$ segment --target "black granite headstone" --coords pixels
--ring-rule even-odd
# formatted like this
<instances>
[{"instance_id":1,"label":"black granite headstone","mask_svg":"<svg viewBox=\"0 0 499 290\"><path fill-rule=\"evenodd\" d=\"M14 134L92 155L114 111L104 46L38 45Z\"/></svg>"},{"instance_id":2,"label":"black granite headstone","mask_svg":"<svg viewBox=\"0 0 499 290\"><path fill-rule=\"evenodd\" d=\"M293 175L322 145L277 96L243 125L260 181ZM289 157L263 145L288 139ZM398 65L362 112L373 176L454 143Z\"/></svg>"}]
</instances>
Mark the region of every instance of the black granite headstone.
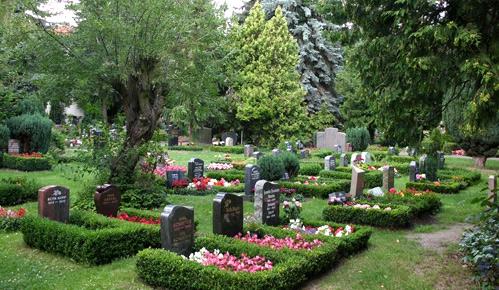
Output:
<instances>
[{"instance_id":1,"label":"black granite headstone","mask_svg":"<svg viewBox=\"0 0 499 290\"><path fill-rule=\"evenodd\" d=\"M186 256L191 254L194 242L194 209L191 207L187 207L175 205L167 205L161 214L160 221L161 244L164 249Z\"/></svg>"},{"instance_id":2,"label":"black granite headstone","mask_svg":"<svg viewBox=\"0 0 499 290\"><path fill-rule=\"evenodd\" d=\"M198 158L192 158L188 163L188 177L191 181L192 180L195 178L199 178L204 176L204 161Z\"/></svg>"},{"instance_id":3,"label":"black granite headstone","mask_svg":"<svg viewBox=\"0 0 499 290\"><path fill-rule=\"evenodd\" d=\"M166 174L166 185L168 188L172 188L175 181L185 179L184 174L184 172L179 170L174 170L176 171L167 171Z\"/></svg>"},{"instance_id":4,"label":"black granite headstone","mask_svg":"<svg viewBox=\"0 0 499 290\"><path fill-rule=\"evenodd\" d=\"M258 160L259 159L262 157L263 157L264 154L262 152L258 151L256 153L255 151L252 155L252 157Z\"/></svg>"},{"instance_id":5,"label":"black granite headstone","mask_svg":"<svg viewBox=\"0 0 499 290\"><path fill-rule=\"evenodd\" d=\"M258 165L248 164L245 167L245 196L248 197L253 197L254 195L255 185L257 181L261 179L260 174L261 176L260 168Z\"/></svg>"},{"instance_id":6,"label":"black granite headstone","mask_svg":"<svg viewBox=\"0 0 499 290\"><path fill-rule=\"evenodd\" d=\"M254 203L255 213L255 217L258 221L268 225L275 226L279 225L280 221L279 219L280 201L280 189L277 183L269 182L265 180L259 180L255 186L255 199Z\"/></svg>"},{"instance_id":7,"label":"black granite headstone","mask_svg":"<svg viewBox=\"0 0 499 290\"><path fill-rule=\"evenodd\" d=\"M213 233L233 237L239 233L242 233L243 229L243 197L230 193L218 193L213 202Z\"/></svg>"},{"instance_id":8,"label":"black granite headstone","mask_svg":"<svg viewBox=\"0 0 499 290\"><path fill-rule=\"evenodd\" d=\"M335 170L336 168L336 160L334 156L329 155L324 158L324 169L327 170Z\"/></svg>"}]
</instances>

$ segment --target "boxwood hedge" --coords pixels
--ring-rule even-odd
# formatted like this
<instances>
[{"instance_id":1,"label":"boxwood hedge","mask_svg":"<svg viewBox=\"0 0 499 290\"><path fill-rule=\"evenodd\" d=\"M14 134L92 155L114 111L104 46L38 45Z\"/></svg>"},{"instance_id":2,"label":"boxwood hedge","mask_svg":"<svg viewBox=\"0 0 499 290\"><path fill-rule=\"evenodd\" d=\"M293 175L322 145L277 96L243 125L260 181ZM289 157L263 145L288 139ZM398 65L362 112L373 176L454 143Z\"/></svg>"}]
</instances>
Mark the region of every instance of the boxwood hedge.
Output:
<instances>
[{"instance_id":1,"label":"boxwood hedge","mask_svg":"<svg viewBox=\"0 0 499 290\"><path fill-rule=\"evenodd\" d=\"M468 184L466 185L475 184L480 181L481 177L481 176L480 172L457 168L450 168L446 169L442 169L438 170L437 175L437 177L441 180L446 180L458 182L464 182Z\"/></svg>"},{"instance_id":2,"label":"boxwood hedge","mask_svg":"<svg viewBox=\"0 0 499 290\"><path fill-rule=\"evenodd\" d=\"M373 197L369 199L369 201L378 204L387 204L404 205L409 207L413 216L418 217L435 214L440 211L442 204L439 197L434 193L423 193L422 195L418 196L411 195L407 194L403 196L391 194L386 194L381 197ZM368 200L360 200L359 202L363 202Z\"/></svg>"},{"instance_id":3,"label":"boxwood hedge","mask_svg":"<svg viewBox=\"0 0 499 290\"><path fill-rule=\"evenodd\" d=\"M210 146L209 149L214 152L220 152L232 154L243 154L244 152L244 147L242 146Z\"/></svg>"},{"instance_id":4,"label":"boxwood hedge","mask_svg":"<svg viewBox=\"0 0 499 290\"><path fill-rule=\"evenodd\" d=\"M465 185L461 183L457 182L440 182L420 181L416 181L414 182L407 182L406 184L406 188L410 188L415 189L421 191L425 191L427 190L432 191L438 193L444 193L448 194L457 193L462 189L465 188Z\"/></svg>"},{"instance_id":5,"label":"boxwood hedge","mask_svg":"<svg viewBox=\"0 0 499 290\"><path fill-rule=\"evenodd\" d=\"M373 209L366 209L356 208L352 206L332 205L326 207L323 211L323 219L327 221L332 221L342 223L348 223L369 225L381 227L398 228L410 226L412 217L411 210L408 206L391 204L382 204L382 208L391 207L392 210L389 211ZM375 205L375 203L368 203L366 204Z\"/></svg>"},{"instance_id":6,"label":"boxwood hedge","mask_svg":"<svg viewBox=\"0 0 499 290\"><path fill-rule=\"evenodd\" d=\"M364 176L365 178L365 187L370 188L382 186L383 180L383 172L376 170L367 170ZM351 180L352 174L350 168L348 172L342 171L344 170L339 171L335 170L324 170L320 171L319 176L328 178L341 179Z\"/></svg>"},{"instance_id":7,"label":"boxwood hedge","mask_svg":"<svg viewBox=\"0 0 499 290\"><path fill-rule=\"evenodd\" d=\"M113 219L91 212L73 210L70 214L70 219L68 224L58 222L36 216L27 216L23 220L21 229L25 243L31 247L69 257L77 262L89 264L102 264L109 263L116 259L134 255L140 250L149 247L160 247L160 236L159 227L151 225L146 225Z\"/></svg>"},{"instance_id":8,"label":"boxwood hedge","mask_svg":"<svg viewBox=\"0 0 499 290\"><path fill-rule=\"evenodd\" d=\"M33 180L21 177L17 177L13 178L5 178L0 180L0 206L8 206L20 204L28 201L32 201L37 200L38 194L38 190L41 186Z\"/></svg>"},{"instance_id":9,"label":"boxwood hedge","mask_svg":"<svg viewBox=\"0 0 499 290\"><path fill-rule=\"evenodd\" d=\"M288 181L279 181L278 183L281 188L292 189L296 190L296 194L300 194L306 197L327 198L330 193L343 191L348 192L350 188L350 180L337 180L339 181L330 182L323 185L310 185L300 184Z\"/></svg>"},{"instance_id":10,"label":"boxwood hedge","mask_svg":"<svg viewBox=\"0 0 499 290\"><path fill-rule=\"evenodd\" d=\"M49 170L51 169L51 165L48 158L44 157L38 158L27 158L9 155L10 154L4 154L2 164L3 167L6 168L23 171L36 171Z\"/></svg>"},{"instance_id":11,"label":"boxwood hedge","mask_svg":"<svg viewBox=\"0 0 499 290\"><path fill-rule=\"evenodd\" d=\"M217 179L219 179L223 178L227 181L232 181L238 179L239 179L240 182L244 182L244 171L232 169L230 170L221 170L207 171L206 173L206 177Z\"/></svg>"},{"instance_id":12,"label":"boxwood hedge","mask_svg":"<svg viewBox=\"0 0 499 290\"><path fill-rule=\"evenodd\" d=\"M203 147L197 146L169 146L168 148L169 150L182 151L202 151L203 149Z\"/></svg>"}]
</instances>

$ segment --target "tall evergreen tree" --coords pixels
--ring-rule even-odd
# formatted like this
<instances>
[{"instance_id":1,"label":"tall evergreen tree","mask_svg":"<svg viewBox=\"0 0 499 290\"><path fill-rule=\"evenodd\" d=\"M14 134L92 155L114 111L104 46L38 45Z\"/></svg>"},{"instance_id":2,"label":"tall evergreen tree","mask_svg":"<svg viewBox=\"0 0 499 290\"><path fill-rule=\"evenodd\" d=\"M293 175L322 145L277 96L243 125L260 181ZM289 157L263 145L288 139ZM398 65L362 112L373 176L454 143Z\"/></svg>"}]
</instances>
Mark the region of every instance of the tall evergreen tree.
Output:
<instances>
[{"instance_id":1,"label":"tall evergreen tree","mask_svg":"<svg viewBox=\"0 0 499 290\"><path fill-rule=\"evenodd\" d=\"M249 133L251 139L259 144L272 145L305 131L307 120L305 107L302 103L305 92L301 86L300 77L296 69L298 61L298 47L296 41L288 31L287 23L281 9L277 8L274 17L265 23L262 7L257 2L252 9L244 25L235 27L232 32L232 54L229 66L234 78L233 82L237 104L237 118L242 121L246 133Z\"/></svg>"}]
</instances>

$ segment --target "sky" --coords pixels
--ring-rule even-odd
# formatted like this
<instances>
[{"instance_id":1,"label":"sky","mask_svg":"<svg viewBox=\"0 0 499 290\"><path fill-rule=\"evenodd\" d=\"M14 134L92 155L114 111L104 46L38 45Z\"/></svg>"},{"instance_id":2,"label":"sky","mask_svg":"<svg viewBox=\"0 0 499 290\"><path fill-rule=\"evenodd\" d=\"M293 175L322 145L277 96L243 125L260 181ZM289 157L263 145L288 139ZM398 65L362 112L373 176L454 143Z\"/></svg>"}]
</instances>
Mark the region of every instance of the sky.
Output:
<instances>
[{"instance_id":1,"label":"sky","mask_svg":"<svg viewBox=\"0 0 499 290\"><path fill-rule=\"evenodd\" d=\"M78 2L78 0L48 0L46 4L42 4L39 8L43 11L49 12L54 15L52 15L49 17L45 17L45 20L51 23L68 23L72 26L76 26L76 22L74 19L74 13L70 10L64 8L68 3ZM219 6L227 3L228 9L225 14L226 19L230 17L234 11L241 7L245 0L213 0L214 3Z\"/></svg>"}]
</instances>

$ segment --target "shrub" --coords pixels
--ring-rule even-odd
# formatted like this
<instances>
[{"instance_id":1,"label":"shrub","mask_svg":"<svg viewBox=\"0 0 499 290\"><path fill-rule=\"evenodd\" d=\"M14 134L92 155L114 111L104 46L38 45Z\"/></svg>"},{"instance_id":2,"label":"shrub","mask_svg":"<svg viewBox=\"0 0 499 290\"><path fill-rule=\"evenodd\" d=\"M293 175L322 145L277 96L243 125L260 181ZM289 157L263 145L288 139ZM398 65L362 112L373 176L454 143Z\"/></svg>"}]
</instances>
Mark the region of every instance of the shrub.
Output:
<instances>
[{"instance_id":1,"label":"shrub","mask_svg":"<svg viewBox=\"0 0 499 290\"><path fill-rule=\"evenodd\" d=\"M448 180L458 182L465 182L468 184L475 184L480 181L481 177L481 176L480 172L467 170L465 169L460 169L454 168L452 169L442 169L438 171L437 175L440 180Z\"/></svg>"},{"instance_id":2,"label":"shrub","mask_svg":"<svg viewBox=\"0 0 499 290\"><path fill-rule=\"evenodd\" d=\"M319 175L320 172L323 168L324 167L317 163L302 163L300 166L299 170L299 174L302 175L315 176Z\"/></svg>"},{"instance_id":3,"label":"shrub","mask_svg":"<svg viewBox=\"0 0 499 290\"><path fill-rule=\"evenodd\" d=\"M458 193L463 187L463 185L457 182L437 182L421 181L417 181L415 182L407 182L406 184L406 188L410 188L415 189L421 191L425 191L427 190L432 191L438 193Z\"/></svg>"},{"instance_id":4,"label":"shrub","mask_svg":"<svg viewBox=\"0 0 499 290\"><path fill-rule=\"evenodd\" d=\"M168 148L169 150L182 151L202 151L203 149L203 147L197 146L169 146Z\"/></svg>"},{"instance_id":5,"label":"shrub","mask_svg":"<svg viewBox=\"0 0 499 290\"><path fill-rule=\"evenodd\" d=\"M5 206L9 206L37 200L38 196L38 190L41 186L33 180L22 177L16 177L14 178L6 178L0 180L0 205Z\"/></svg>"},{"instance_id":6,"label":"shrub","mask_svg":"<svg viewBox=\"0 0 499 290\"><path fill-rule=\"evenodd\" d=\"M373 197L369 199L372 202L379 204L388 204L403 205L408 206L411 210L411 215L418 217L435 214L439 212L442 204L439 198L436 194L432 193L426 193L426 192L419 196L416 196L407 194L403 196L392 194L386 194L381 197Z\"/></svg>"},{"instance_id":7,"label":"shrub","mask_svg":"<svg viewBox=\"0 0 499 290\"><path fill-rule=\"evenodd\" d=\"M366 150L369 145L370 141L370 136L369 131L365 128L349 128L346 132L348 142L352 144L353 149L356 151L362 151Z\"/></svg>"},{"instance_id":8,"label":"shrub","mask_svg":"<svg viewBox=\"0 0 499 290\"><path fill-rule=\"evenodd\" d=\"M39 114L29 115L25 114L7 119L7 125L9 128L13 138L21 140L21 143L28 144L28 148L29 152L37 152L46 153L49 148L51 136L52 121L49 119Z\"/></svg>"},{"instance_id":9,"label":"shrub","mask_svg":"<svg viewBox=\"0 0 499 290\"><path fill-rule=\"evenodd\" d=\"M233 170L211 171L207 171L206 173L206 177L217 179L221 179L222 178L226 180L227 181L232 181L238 179L239 179L240 182L244 182L244 171L238 170Z\"/></svg>"},{"instance_id":10,"label":"shrub","mask_svg":"<svg viewBox=\"0 0 499 290\"><path fill-rule=\"evenodd\" d=\"M56 130L52 130L51 141L51 146L58 149L63 151L65 148L65 136L60 131Z\"/></svg>"},{"instance_id":11,"label":"shrub","mask_svg":"<svg viewBox=\"0 0 499 290\"><path fill-rule=\"evenodd\" d=\"M300 163L298 157L294 154L290 152L285 152L281 153L280 157L284 165L285 172L287 172L288 173L290 178L297 176L300 169Z\"/></svg>"},{"instance_id":12,"label":"shrub","mask_svg":"<svg viewBox=\"0 0 499 290\"><path fill-rule=\"evenodd\" d=\"M403 156L391 155L387 155L387 158L384 159L388 161L389 162L401 163L405 163L409 164L411 161L415 161L416 159L415 157L409 156Z\"/></svg>"},{"instance_id":13,"label":"shrub","mask_svg":"<svg viewBox=\"0 0 499 290\"><path fill-rule=\"evenodd\" d=\"M343 191L347 192L350 187L350 180L339 180L337 181L331 182L324 185L308 185L291 182L282 181L278 182L279 186L282 188L290 189L294 189L296 194L300 194L306 197L327 198L330 193Z\"/></svg>"},{"instance_id":14,"label":"shrub","mask_svg":"<svg viewBox=\"0 0 499 290\"><path fill-rule=\"evenodd\" d=\"M0 124L0 151L5 150L8 148L8 142L10 138L10 131L8 127L4 125Z\"/></svg>"},{"instance_id":15,"label":"shrub","mask_svg":"<svg viewBox=\"0 0 499 290\"><path fill-rule=\"evenodd\" d=\"M371 165L377 168L387 165L391 166L397 169L398 173L401 174L407 175L409 172L409 162L403 162L385 161L387 162L380 161L382 162L373 162L368 164Z\"/></svg>"},{"instance_id":16,"label":"shrub","mask_svg":"<svg viewBox=\"0 0 499 290\"><path fill-rule=\"evenodd\" d=\"M349 223L369 225L381 227L398 228L410 226L412 216L410 208L406 206L402 205L383 204L383 207L392 207L390 211L371 209L366 209L356 208L352 206L334 205L328 205L323 211L323 219L327 221L332 221L342 223ZM372 206L375 203L367 203Z\"/></svg>"},{"instance_id":17,"label":"shrub","mask_svg":"<svg viewBox=\"0 0 499 290\"><path fill-rule=\"evenodd\" d=\"M160 247L160 229L156 226L133 223L105 217L95 213L73 210L70 215L70 219L68 224L58 222L36 216L28 216L24 218L21 229L25 243L31 247L52 253L60 254L72 259L77 262L98 265L112 262L117 259L134 255L140 250L149 247Z\"/></svg>"},{"instance_id":18,"label":"shrub","mask_svg":"<svg viewBox=\"0 0 499 290\"><path fill-rule=\"evenodd\" d=\"M381 171L377 170L367 170L364 176L365 178L365 187L370 188L381 186L382 186L383 180L383 174ZM350 168L348 172L334 170L334 171L321 170L319 174L322 177L330 178L339 179L351 180L352 176L351 170Z\"/></svg>"},{"instance_id":19,"label":"shrub","mask_svg":"<svg viewBox=\"0 0 499 290\"><path fill-rule=\"evenodd\" d=\"M449 141L445 142L444 143L442 147L442 151L446 154L451 154L453 150L459 149L459 145L458 144L453 142L447 142Z\"/></svg>"},{"instance_id":20,"label":"shrub","mask_svg":"<svg viewBox=\"0 0 499 290\"><path fill-rule=\"evenodd\" d=\"M312 151L311 154L313 157L317 157L322 159L326 157L326 156L333 155L340 155L336 152L334 152L330 149L320 149L318 150Z\"/></svg>"},{"instance_id":21,"label":"shrub","mask_svg":"<svg viewBox=\"0 0 499 290\"><path fill-rule=\"evenodd\" d=\"M51 165L48 158L44 157L38 158L28 158L11 155L5 154L3 156L2 166L6 168L18 170L23 171L36 171L49 170L51 169Z\"/></svg>"},{"instance_id":22,"label":"shrub","mask_svg":"<svg viewBox=\"0 0 499 290\"><path fill-rule=\"evenodd\" d=\"M220 152L234 154L243 154L244 152L244 147L240 146L213 146L209 147L209 150L215 152Z\"/></svg>"},{"instance_id":23,"label":"shrub","mask_svg":"<svg viewBox=\"0 0 499 290\"><path fill-rule=\"evenodd\" d=\"M272 156L265 156L261 158L257 162L260 167L261 171L261 179L264 179L269 181L273 181L278 180L282 178L285 170L283 162L280 157Z\"/></svg>"}]
</instances>

